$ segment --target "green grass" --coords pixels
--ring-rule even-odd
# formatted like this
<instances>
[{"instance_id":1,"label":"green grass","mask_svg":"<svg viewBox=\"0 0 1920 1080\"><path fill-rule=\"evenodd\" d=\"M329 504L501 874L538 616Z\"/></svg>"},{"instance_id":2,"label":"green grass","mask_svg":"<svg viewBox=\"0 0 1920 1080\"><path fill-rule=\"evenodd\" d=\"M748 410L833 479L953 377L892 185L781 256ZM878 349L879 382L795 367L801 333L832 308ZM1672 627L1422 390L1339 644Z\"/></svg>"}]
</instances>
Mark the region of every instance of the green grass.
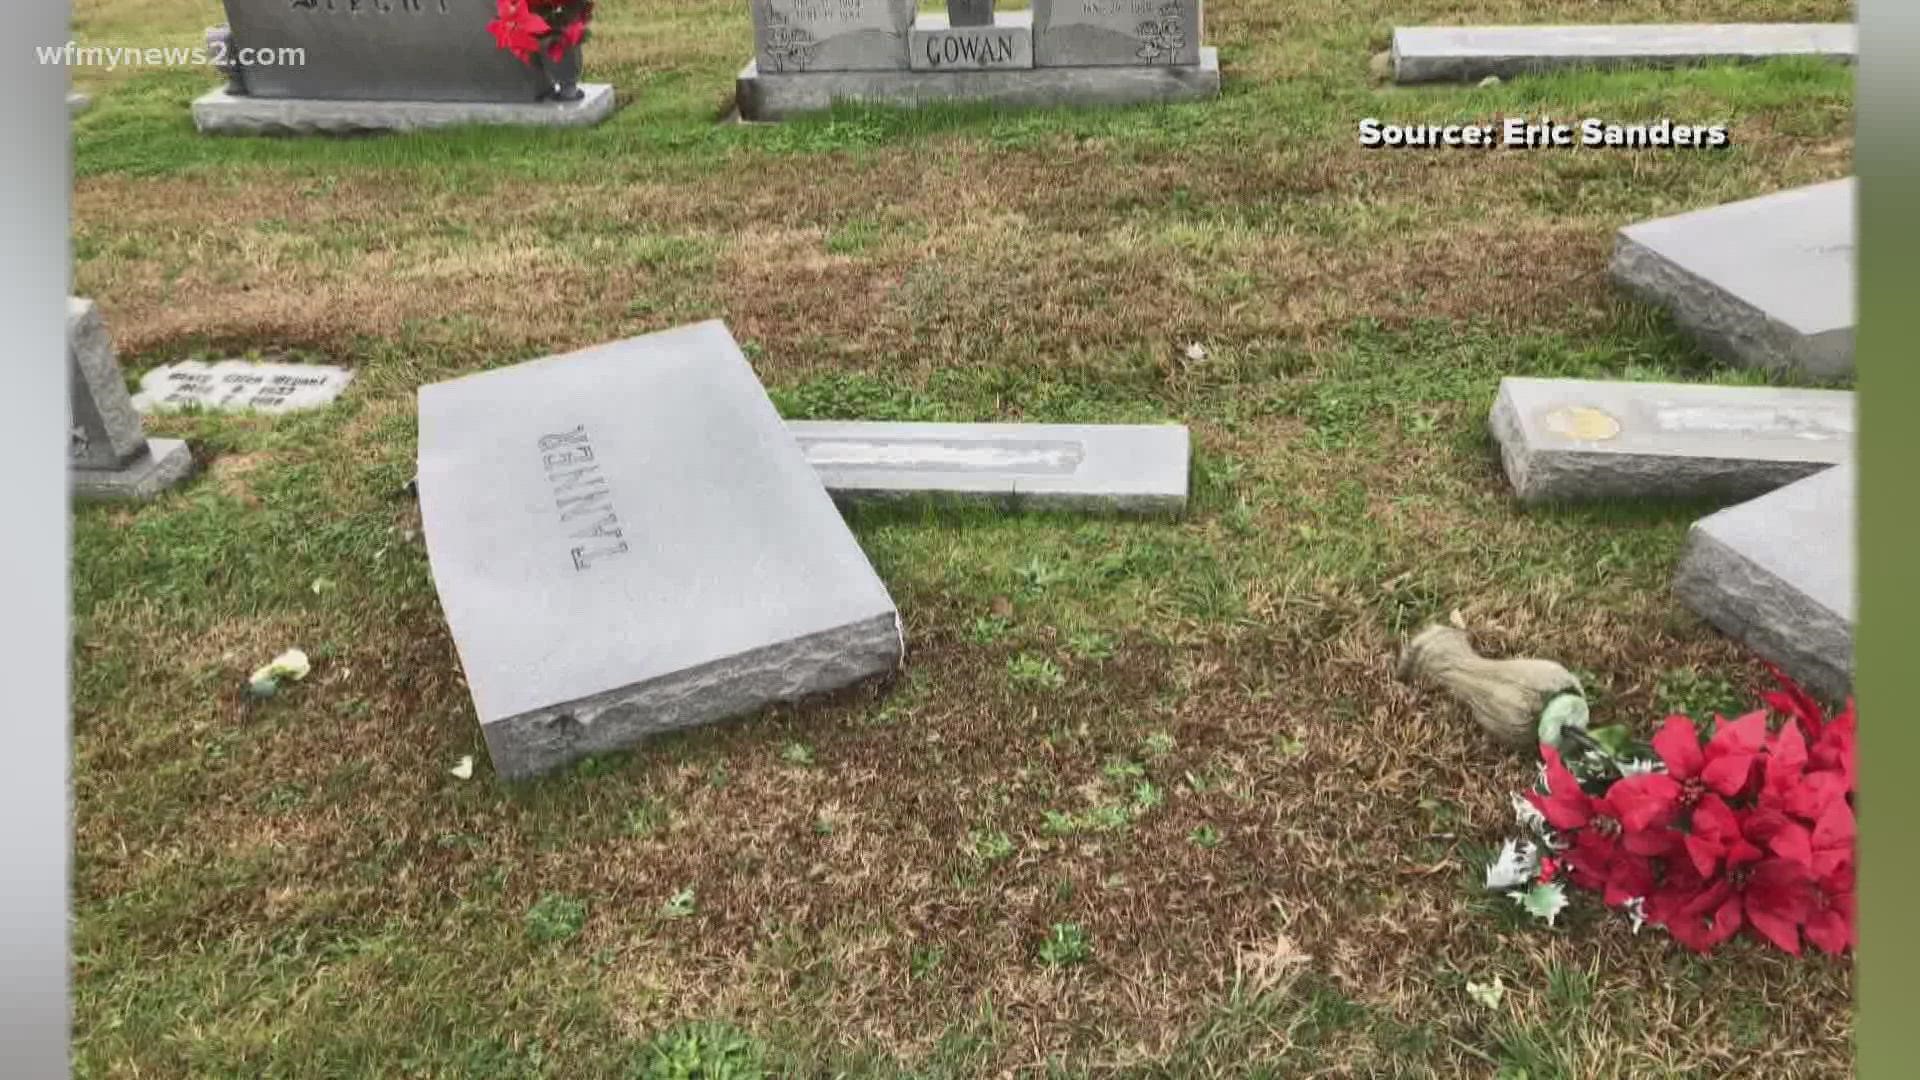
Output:
<instances>
[{"instance_id":1,"label":"green grass","mask_svg":"<svg viewBox=\"0 0 1920 1080\"><path fill-rule=\"evenodd\" d=\"M1458 608L1489 655L1543 654L1578 670L1601 723L1748 708L1765 677L1745 654L1675 604L1666 586L1696 505L1515 506L1484 425L1503 375L1762 382L1712 362L1664 318L1605 287L1609 238L1624 223L1847 173L1853 72L1815 63L1514 79L1489 88L1389 89L1366 75L1392 26L1427 21L1846 19L1827 0L1624 0L1611 6L1220 0L1208 12L1227 87L1211 104L1127 110L850 109L777 127L720 122L751 35L741 1L666 5L606 5L589 75L617 83L623 109L589 131L450 131L348 140L200 138L186 115L204 72L77 72L98 103L75 122L74 291L100 300L130 375L187 356L278 355L353 366L354 386L330 409L276 419L205 414L151 420L151 433L190 441L204 474L151 506L80 509L73 522L76 1070L82 1076L1207 1076L1718 1076L1766 1053L1784 1076L1847 1073L1851 968L1737 945L1704 961L1586 906L1547 931L1475 885L1529 769L1489 747L1459 708L1390 677L1399 639ZM413 498L415 389L423 383L714 316L728 321L778 408L789 418L1187 423L1194 434L1193 505L1177 522L914 504L853 510L847 518L906 619L908 667L894 682L650 742L521 786L496 781L434 593ZM1440 123L1518 114L1732 123L1727 153L1372 154L1353 145L1360 117ZM101 44L191 44L210 17L202 0L81 0L76 34ZM246 675L289 646L308 651L314 672L269 701L246 696ZM1507 991L1492 1011L1464 990L1498 973Z\"/></svg>"}]
</instances>

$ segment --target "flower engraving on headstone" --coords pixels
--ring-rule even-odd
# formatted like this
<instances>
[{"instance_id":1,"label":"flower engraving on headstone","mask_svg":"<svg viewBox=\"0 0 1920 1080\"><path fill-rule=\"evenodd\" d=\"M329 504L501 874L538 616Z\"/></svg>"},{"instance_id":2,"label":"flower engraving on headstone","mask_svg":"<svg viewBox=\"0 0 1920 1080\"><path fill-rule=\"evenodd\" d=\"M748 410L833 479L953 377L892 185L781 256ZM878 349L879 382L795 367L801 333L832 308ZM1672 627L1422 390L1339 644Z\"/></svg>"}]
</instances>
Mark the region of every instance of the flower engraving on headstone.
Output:
<instances>
[{"instance_id":1,"label":"flower engraving on headstone","mask_svg":"<svg viewBox=\"0 0 1920 1080\"><path fill-rule=\"evenodd\" d=\"M1182 6L1175 1L1162 5L1157 18L1143 21L1135 29L1142 43L1137 55L1144 63L1172 63L1173 58L1186 44Z\"/></svg>"}]
</instances>

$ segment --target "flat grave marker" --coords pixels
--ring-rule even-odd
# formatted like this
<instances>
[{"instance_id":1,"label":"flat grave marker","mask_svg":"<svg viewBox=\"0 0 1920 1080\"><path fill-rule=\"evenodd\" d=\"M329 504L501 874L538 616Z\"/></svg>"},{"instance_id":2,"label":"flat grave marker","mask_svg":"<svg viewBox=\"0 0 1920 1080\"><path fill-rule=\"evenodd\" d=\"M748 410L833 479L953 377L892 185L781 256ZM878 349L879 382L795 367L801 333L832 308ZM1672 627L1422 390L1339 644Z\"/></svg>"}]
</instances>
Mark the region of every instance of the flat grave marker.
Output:
<instances>
[{"instance_id":1,"label":"flat grave marker","mask_svg":"<svg viewBox=\"0 0 1920 1080\"><path fill-rule=\"evenodd\" d=\"M1857 57L1857 29L1851 24L1779 24L1662 24L1416 27L1395 28L1390 53L1395 81L1404 84L1446 81L1465 82L1580 67L1674 66L1749 61L1790 56L1811 56L1849 62Z\"/></svg>"},{"instance_id":2,"label":"flat grave marker","mask_svg":"<svg viewBox=\"0 0 1920 1080\"><path fill-rule=\"evenodd\" d=\"M655 733L712 722L889 672L902 656L901 627L892 600L723 324L708 322L422 387L419 393L419 496L431 570L497 772L506 779L532 776L589 754L622 748Z\"/></svg>"},{"instance_id":3,"label":"flat grave marker","mask_svg":"<svg viewBox=\"0 0 1920 1080\"><path fill-rule=\"evenodd\" d=\"M855 501L920 496L933 496L1025 508L1090 509L1124 513L1178 515L1186 509L1190 467L1190 435L1181 425L1121 425L979 424L789 421L787 425L827 490L837 498Z\"/></svg>"},{"instance_id":4,"label":"flat grave marker","mask_svg":"<svg viewBox=\"0 0 1920 1080\"><path fill-rule=\"evenodd\" d=\"M1829 378L1852 374L1856 307L1855 234L1855 181L1851 177L1629 226L1619 231L1610 267L1611 277L1631 294L1670 310L1676 322L1718 357L1737 365Z\"/></svg>"},{"instance_id":5,"label":"flat grave marker","mask_svg":"<svg viewBox=\"0 0 1920 1080\"><path fill-rule=\"evenodd\" d=\"M1488 419L1515 494L1525 503L1647 497L1744 499L1757 496L1852 458L1854 441L1854 395L1848 391L1530 378L1504 378Z\"/></svg>"},{"instance_id":6,"label":"flat grave marker","mask_svg":"<svg viewBox=\"0 0 1920 1080\"><path fill-rule=\"evenodd\" d=\"M213 363L191 360L156 367L141 376L141 390L132 400L139 412L151 414L194 406L215 411L245 411L275 415L325 406L341 396L353 378L352 372L336 366L228 360Z\"/></svg>"},{"instance_id":7,"label":"flat grave marker","mask_svg":"<svg viewBox=\"0 0 1920 1080\"><path fill-rule=\"evenodd\" d=\"M1674 593L1690 609L1780 667L1807 688L1836 699L1848 693L1852 683L1855 604L1855 467L1849 462L1708 517L1692 525L1673 584Z\"/></svg>"}]
</instances>

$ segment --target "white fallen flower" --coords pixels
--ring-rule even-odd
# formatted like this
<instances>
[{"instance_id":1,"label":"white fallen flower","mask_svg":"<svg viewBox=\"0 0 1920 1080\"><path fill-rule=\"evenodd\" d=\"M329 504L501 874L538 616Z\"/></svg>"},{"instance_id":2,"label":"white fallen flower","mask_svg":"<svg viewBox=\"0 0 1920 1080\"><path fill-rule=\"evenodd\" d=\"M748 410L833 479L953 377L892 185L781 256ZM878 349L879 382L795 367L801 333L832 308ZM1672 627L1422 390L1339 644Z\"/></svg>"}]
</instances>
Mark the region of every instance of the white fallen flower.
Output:
<instances>
[{"instance_id":1,"label":"white fallen flower","mask_svg":"<svg viewBox=\"0 0 1920 1080\"><path fill-rule=\"evenodd\" d=\"M1518 826L1531 833L1546 831L1547 823L1542 812L1520 793L1511 793L1510 798Z\"/></svg>"},{"instance_id":2,"label":"white fallen flower","mask_svg":"<svg viewBox=\"0 0 1920 1080\"><path fill-rule=\"evenodd\" d=\"M454 777L464 781L472 778L474 771L474 758L470 754L461 757L456 764L449 771Z\"/></svg>"},{"instance_id":3,"label":"white fallen flower","mask_svg":"<svg viewBox=\"0 0 1920 1080\"><path fill-rule=\"evenodd\" d=\"M1525 892L1515 892L1509 894L1527 913L1545 920L1550 927L1554 925L1556 917L1569 903L1563 887L1557 883L1535 884Z\"/></svg>"},{"instance_id":4,"label":"white fallen flower","mask_svg":"<svg viewBox=\"0 0 1920 1080\"><path fill-rule=\"evenodd\" d=\"M1469 980L1466 986L1467 993L1475 1002L1490 1010L1497 1010L1501 1005L1504 995L1504 987L1500 976L1496 975L1490 983L1481 983Z\"/></svg>"},{"instance_id":5,"label":"white fallen flower","mask_svg":"<svg viewBox=\"0 0 1920 1080\"><path fill-rule=\"evenodd\" d=\"M1627 900L1622 906L1631 919L1631 931L1636 935L1645 923L1645 897L1635 897Z\"/></svg>"},{"instance_id":6,"label":"white fallen flower","mask_svg":"<svg viewBox=\"0 0 1920 1080\"><path fill-rule=\"evenodd\" d=\"M258 696L273 696L282 680L301 681L310 673L311 664L306 654L300 649L289 649L268 664L256 670L249 679L249 689Z\"/></svg>"},{"instance_id":7,"label":"white fallen flower","mask_svg":"<svg viewBox=\"0 0 1920 1080\"><path fill-rule=\"evenodd\" d=\"M1507 839L1499 854L1486 870L1485 883L1489 891L1505 891L1526 886L1538 871L1538 852L1533 844L1523 840Z\"/></svg>"},{"instance_id":8,"label":"white fallen flower","mask_svg":"<svg viewBox=\"0 0 1920 1080\"><path fill-rule=\"evenodd\" d=\"M1197 362L1206 359L1209 354L1207 349L1199 342L1189 343L1185 350L1185 355L1188 360Z\"/></svg>"}]
</instances>

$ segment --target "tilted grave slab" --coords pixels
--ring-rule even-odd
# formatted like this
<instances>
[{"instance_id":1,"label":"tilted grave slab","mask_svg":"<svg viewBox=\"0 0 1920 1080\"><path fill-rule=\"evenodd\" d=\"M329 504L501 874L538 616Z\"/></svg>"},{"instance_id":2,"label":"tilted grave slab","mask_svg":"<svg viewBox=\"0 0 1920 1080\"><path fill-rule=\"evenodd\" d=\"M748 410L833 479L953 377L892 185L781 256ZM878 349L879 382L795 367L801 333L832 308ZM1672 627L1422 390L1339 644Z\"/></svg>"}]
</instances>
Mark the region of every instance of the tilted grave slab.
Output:
<instances>
[{"instance_id":1,"label":"tilted grave slab","mask_svg":"<svg viewBox=\"0 0 1920 1080\"><path fill-rule=\"evenodd\" d=\"M68 298L67 331L70 386L70 481L74 498L87 501L149 500L185 479L193 471L193 459L186 442L175 439L148 439L127 390L104 322L91 300Z\"/></svg>"},{"instance_id":2,"label":"tilted grave slab","mask_svg":"<svg viewBox=\"0 0 1920 1080\"><path fill-rule=\"evenodd\" d=\"M1615 282L1639 298L1664 308L1710 352L1730 363L1824 379L1852 374L1856 308L1855 183L1850 177L1630 226L1619 231L1609 270Z\"/></svg>"},{"instance_id":3,"label":"tilted grave slab","mask_svg":"<svg viewBox=\"0 0 1920 1080\"><path fill-rule=\"evenodd\" d=\"M838 500L861 501L927 497L1016 508L1094 510L1147 515L1179 515L1187 506L1191 454L1189 431L1181 425L1071 425L1000 423L979 424L791 421L787 425L823 484Z\"/></svg>"},{"instance_id":4,"label":"tilted grave slab","mask_svg":"<svg viewBox=\"0 0 1920 1080\"><path fill-rule=\"evenodd\" d=\"M1488 421L1516 496L1528 503L1624 498L1752 498L1852 458L1854 442L1854 395L1848 391L1506 377L1501 383Z\"/></svg>"},{"instance_id":5,"label":"tilted grave slab","mask_svg":"<svg viewBox=\"0 0 1920 1080\"><path fill-rule=\"evenodd\" d=\"M497 772L508 779L536 775L591 753L623 748L656 733L717 721L892 671L903 653L895 605L723 324L709 322L422 387L419 393L419 498L432 573Z\"/></svg>"},{"instance_id":6,"label":"tilted grave slab","mask_svg":"<svg viewBox=\"0 0 1920 1080\"><path fill-rule=\"evenodd\" d=\"M1857 29L1851 24L1780 24L1662 24L1414 27L1394 29L1390 56L1395 81L1404 84L1449 81L1476 81L1490 76L1507 77L1572 68L1662 67L1762 60L1780 57L1816 57L1846 62L1857 58Z\"/></svg>"},{"instance_id":7,"label":"tilted grave slab","mask_svg":"<svg viewBox=\"0 0 1920 1080\"><path fill-rule=\"evenodd\" d=\"M1840 465L1756 499L1709 516L1693 525L1672 586L1676 595L1690 609L1780 667L1804 686L1836 700L1851 690L1853 666L1853 627L1856 603L1855 550L1856 469L1851 463Z\"/></svg>"}]
</instances>

